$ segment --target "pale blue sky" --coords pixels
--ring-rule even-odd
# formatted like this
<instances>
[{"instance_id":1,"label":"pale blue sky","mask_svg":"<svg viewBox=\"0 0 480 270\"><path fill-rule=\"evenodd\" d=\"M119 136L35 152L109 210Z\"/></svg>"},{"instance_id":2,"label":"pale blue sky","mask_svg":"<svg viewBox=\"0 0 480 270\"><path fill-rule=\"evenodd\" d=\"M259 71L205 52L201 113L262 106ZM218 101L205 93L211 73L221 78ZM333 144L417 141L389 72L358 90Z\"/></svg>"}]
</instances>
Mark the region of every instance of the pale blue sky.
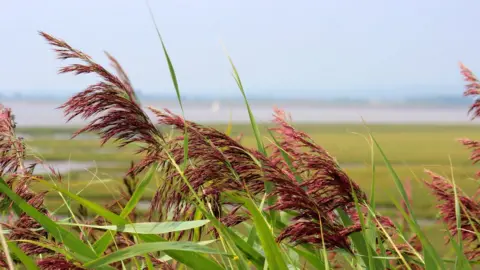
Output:
<instances>
[{"instance_id":1,"label":"pale blue sky","mask_svg":"<svg viewBox=\"0 0 480 270\"><path fill-rule=\"evenodd\" d=\"M341 95L381 94L443 93L460 94L462 83L458 70L458 60L480 73L480 42L478 13L480 9L480 0L386 0L292 1L272 0L212 1L150 1L150 2L175 66L182 91L187 94L203 93L233 95L238 94L222 46L222 41L234 60L250 95L292 94L326 96L328 91L335 90ZM0 1L0 89L4 94L13 91L32 92L38 90L48 90L54 93L73 93L95 79L56 74L56 70L61 64L36 32L42 30L65 40L104 63L103 49L117 57L129 74L135 86L145 92L164 94L173 91L164 59L144 1L122 0L46 1Z\"/></svg>"}]
</instances>

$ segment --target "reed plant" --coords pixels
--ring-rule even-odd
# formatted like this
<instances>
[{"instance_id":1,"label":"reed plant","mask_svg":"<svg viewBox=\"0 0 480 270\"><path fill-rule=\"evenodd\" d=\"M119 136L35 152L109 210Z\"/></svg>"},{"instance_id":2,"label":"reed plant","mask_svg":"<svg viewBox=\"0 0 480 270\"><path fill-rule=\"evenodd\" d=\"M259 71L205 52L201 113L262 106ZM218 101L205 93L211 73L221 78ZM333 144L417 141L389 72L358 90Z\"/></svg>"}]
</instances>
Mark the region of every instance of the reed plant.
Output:
<instances>
[{"instance_id":1,"label":"reed plant","mask_svg":"<svg viewBox=\"0 0 480 270\"><path fill-rule=\"evenodd\" d=\"M257 145L255 149L244 146L239 138L232 137L229 133L185 119L179 85L172 62L159 33L159 37L182 112L180 116L166 109L148 108L156 117L152 120L147 116L125 71L114 57L107 54L114 72L100 65L88 55L70 46L67 42L42 32L41 36L52 46L59 59L74 61L60 69L59 73L88 74L96 75L100 81L76 94L60 106L68 120L78 117L88 120L88 124L74 133L73 137L86 132L99 134L99 145L112 141L123 147L129 145L137 148L135 162L125 174L122 190L114 201L106 205L100 205L70 191L64 176L40 159L31 166L24 165L29 153L24 141L16 135L14 115L9 108L0 107L0 209L5 218L1 228L0 266L7 269L23 268L32 269L348 269L474 269L480 258L480 200L478 196L467 196L456 184L455 179L426 171L424 183L438 200L440 221L446 230L438 231L437 237L444 237L450 252L442 254L426 235L411 206L409 185L400 178L375 138L365 125L372 157L378 150L397 190L402 200L392 199L400 216L383 216L378 213L375 202L375 165L372 161L371 194L366 194L342 168L331 154L308 135L295 127L287 113L280 109L273 110L273 128L261 134L238 72L230 58L233 76L243 97ZM58 219L54 209L46 209L43 199L47 193L57 194L69 211L68 218ZM477 97L480 93L480 83L471 71L462 65L460 70L468 84L464 95ZM152 181L157 184L147 214L137 213L136 207ZM471 161L480 161L480 142L461 138L460 142L472 150ZM45 166L51 171L48 176L35 175L35 166ZM480 101L475 101L470 110L473 119L480 115ZM33 192L31 183L43 185L45 192ZM74 209L71 202L81 205Z\"/></svg>"}]
</instances>

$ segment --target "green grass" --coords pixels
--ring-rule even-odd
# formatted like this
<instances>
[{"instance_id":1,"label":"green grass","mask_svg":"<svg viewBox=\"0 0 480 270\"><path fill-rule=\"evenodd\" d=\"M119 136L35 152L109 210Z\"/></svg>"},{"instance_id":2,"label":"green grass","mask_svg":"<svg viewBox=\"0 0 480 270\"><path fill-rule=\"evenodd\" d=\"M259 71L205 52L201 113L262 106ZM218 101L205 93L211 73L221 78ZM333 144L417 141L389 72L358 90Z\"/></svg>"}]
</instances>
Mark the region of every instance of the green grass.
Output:
<instances>
[{"instance_id":1,"label":"green grass","mask_svg":"<svg viewBox=\"0 0 480 270\"><path fill-rule=\"evenodd\" d=\"M369 125L370 128L393 164L424 165L449 165L449 155L455 165L469 165L469 151L456 142L457 138L470 137L475 138L478 129L475 125L467 126L429 125ZM102 153L98 153L99 142L93 138L89 140L64 140L43 138L35 139L40 134L68 134L74 130L53 128L47 133L42 129L38 132L32 128L18 130L19 132L35 137L27 142L33 149L43 153L44 157L50 160L65 160L72 154L72 160L106 160L111 157L115 160L130 160L133 156L134 145L118 151L114 148L113 143L108 143L101 149ZM307 133L318 143L328 150L342 163L351 163L364 164L370 162L370 148L363 136L367 136L365 127L360 125L346 125L298 124L297 127ZM251 147L257 146L249 125L233 125L232 136L244 134L243 143ZM227 125L211 125L220 130L227 130ZM383 164L380 156L376 155L376 163ZM261 131L265 130L266 126L261 126Z\"/></svg>"}]
</instances>

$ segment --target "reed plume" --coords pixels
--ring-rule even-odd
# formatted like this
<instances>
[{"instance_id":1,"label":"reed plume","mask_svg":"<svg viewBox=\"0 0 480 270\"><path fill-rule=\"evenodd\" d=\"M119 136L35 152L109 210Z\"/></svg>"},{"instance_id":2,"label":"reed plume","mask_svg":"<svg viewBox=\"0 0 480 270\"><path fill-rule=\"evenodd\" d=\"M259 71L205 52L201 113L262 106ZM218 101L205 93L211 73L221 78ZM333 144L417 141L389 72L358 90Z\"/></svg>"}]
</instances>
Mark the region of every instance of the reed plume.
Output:
<instances>
[{"instance_id":1,"label":"reed plume","mask_svg":"<svg viewBox=\"0 0 480 270\"><path fill-rule=\"evenodd\" d=\"M25 170L23 163L26 155L25 148L22 138L18 138L15 134L15 128L16 124L11 109L7 108L0 104L0 176L4 175L7 173L13 173L21 170L22 174Z\"/></svg>"},{"instance_id":2,"label":"reed plume","mask_svg":"<svg viewBox=\"0 0 480 270\"><path fill-rule=\"evenodd\" d=\"M134 142L142 144L137 153L143 153L147 156L138 165L135 169L140 171L147 167L156 160L156 155L162 147L163 136L152 123L141 107L135 94L134 89L127 75L116 59L107 53L106 54L116 72L116 76L94 61L91 57L80 51L73 48L64 41L42 32L40 33L54 49L59 59L64 60L70 59L79 60L82 64L71 64L60 69L58 73L89 74L96 74L102 81L89 86L83 91L73 96L61 106L69 121L78 116L84 119L94 118L85 127L74 133L73 137L85 132L97 132L101 137L101 145L112 139L119 142L119 146L122 147Z\"/></svg>"},{"instance_id":3,"label":"reed plume","mask_svg":"<svg viewBox=\"0 0 480 270\"><path fill-rule=\"evenodd\" d=\"M321 246L323 240L328 248L342 248L349 251L348 235L361 229L356 209L354 207L356 199L362 205L366 200L366 196L360 188L340 167L335 159L323 148L314 142L307 134L296 129L290 124L291 118L283 110L275 109L274 118L275 127L271 129L277 135L276 144L269 146L273 148L270 166L266 166L278 171L267 175L274 179L275 191L279 199L272 209L294 211L298 213L289 225L279 236L279 240L287 238L296 243L306 242ZM351 226L344 227L339 217L333 210L343 209L355 223ZM378 217L379 222L388 226L394 226L388 218ZM280 175L289 176L278 179ZM322 230L323 235L319 235Z\"/></svg>"},{"instance_id":4,"label":"reed plume","mask_svg":"<svg viewBox=\"0 0 480 270\"><path fill-rule=\"evenodd\" d=\"M360 201L365 201L366 197L364 193L356 183L350 179L346 173L342 170L336 160L322 147L317 144L305 133L295 129L289 122L284 111L275 109L274 120L277 126L271 129L279 136L278 141L279 146L275 148L273 156L276 162L283 165L283 170L288 172L288 165L285 161L281 151L287 153L296 174L304 179L300 186L303 187L318 200L318 204L322 206L324 212L329 212L338 207L344 207L354 202L354 196Z\"/></svg>"},{"instance_id":5,"label":"reed plume","mask_svg":"<svg viewBox=\"0 0 480 270\"><path fill-rule=\"evenodd\" d=\"M86 269L79 265L75 264L74 263L69 261L62 255L57 254L55 255L54 255L37 260L36 263L39 268L43 270L81 270Z\"/></svg>"},{"instance_id":6,"label":"reed plume","mask_svg":"<svg viewBox=\"0 0 480 270\"><path fill-rule=\"evenodd\" d=\"M464 79L467 83L465 87L464 96L471 96L475 98L474 103L470 106L469 110L469 114L472 114L471 119L474 119L480 116L480 102L478 98L478 96L480 93L480 83L477 78L472 71L465 66L461 63L460 64L460 69Z\"/></svg>"},{"instance_id":7,"label":"reed plume","mask_svg":"<svg viewBox=\"0 0 480 270\"><path fill-rule=\"evenodd\" d=\"M478 258L480 254L479 250L480 244L480 240L478 236L480 214L480 201L476 198L465 195L460 189L456 188L445 178L426 169L426 172L432 180L425 183L437 200L441 202L438 206L442 220L446 224L451 235L456 236L458 233L457 223L459 221L462 237L462 244L465 245L465 253L469 259ZM462 76L467 83L464 92L464 96L473 96L475 99L468 112L471 116L472 121L480 115L480 103L478 96L480 93L480 84L477 78L469 68L460 63L460 68ZM472 151L470 159L475 165L480 159L480 142L465 138L458 141ZM457 199L460 206L459 220L457 222L456 204ZM480 176L480 172L477 172L477 177ZM477 195L480 191L478 188Z\"/></svg>"},{"instance_id":8,"label":"reed plume","mask_svg":"<svg viewBox=\"0 0 480 270\"><path fill-rule=\"evenodd\" d=\"M360 230L359 224L345 228L332 212L335 208L354 202L351 193L352 184L334 163L332 158L319 148L315 148L319 156L304 156L303 163L297 163L308 167L299 170L309 171L314 178L302 183L297 182L292 171L280 165L276 157L268 157L255 150L246 148L222 132L188 121L166 110L162 111L151 108L158 118L160 124L173 126L181 132L186 128L188 136L188 165L184 174L195 191L212 206L212 210L217 217L227 225L234 226L248 219L248 211L242 211L240 207L226 198L223 193L232 191L246 193L253 197L265 192L265 182L273 183L273 192L267 195L279 197L277 202L265 210L292 211L297 212L293 223L288 225L277 238L278 242L287 239L295 243L309 243L320 245L323 241L328 248L343 248L349 251L348 234ZM150 216L162 211L164 215L172 210L174 214L173 219L191 220L195 212L194 207L188 199L189 187L181 181L175 181L179 176L175 169L166 174L166 183L177 183L160 187L152 202ZM183 144L183 135L172 140L172 147L166 147L177 164L182 164L184 157ZM365 198L362 192L357 188L358 198ZM228 212L224 214L227 205L231 205ZM292 130L298 137L299 132ZM343 183L349 187L341 187ZM293 148L297 145L289 145Z\"/></svg>"},{"instance_id":9,"label":"reed plume","mask_svg":"<svg viewBox=\"0 0 480 270\"><path fill-rule=\"evenodd\" d=\"M480 240L478 237L478 233L480 230L480 202L462 193L457 187L456 191L454 187L449 181L443 177L430 171L426 170L427 174L431 177L432 181L426 183L437 200L441 202L437 207L439 208L442 221L446 224L451 235L455 236L458 232L457 224L456 201L455 193L457 193L457 197L460 207L460 218L459 222L462 234L463 243L471 248L465 253L472 259L480 254L478 251L478 247L480 247Z\"/></svg>"},{"instance_id":10,"label":"reed plume","mask_svg":"<svg viewBox=\"0 0 480 270\"><path fill-rule=\"evenodd\" d=\"M478 97L480 93L480 83L477 78L472 71L465 66L460 62L460 67L461 73L466 83L464 92L464 96L471 96L475 98L474 102L472 104L469 109L468 113L471 114L471 118L472 120L476 118L480 115L480 101ZM470 158L473 162L473 163L477 163L480 159L480 143L479 141L466 138L462 139L459 139L459 142L473 151ZM477 177L480 176L480 170L477 174Z\"/></svg>"},{"instance_id":11,"label":"reed plume","mask_svg":"<svg viewBox=\"0 0 480 270\"><path fill-rule=\"evenodd\" d=\"M10 109L0 105L0 176L5 179L5 184L20 197L42 213L47 214L47 211L44 206L44 202L45 192L37 193L33 192L30 188L31 182L35 180L33 176L33 170L36 163L31 166L26 167L24 163L26 158L26 148L22 138L16 137L15 130L16 126L13 115ZM25 239L35 241L46 241L48 234L36 220L24 213L20 213L16 220L3 223L3 226L11 230L11 232L8 236L8 240L16 240ZM20 243L19 246L27 255L34 255L46 253L51 253L51 250L45 248L31 243ZM6 213L11 212L13 202L2 193L0 196L1 211Z\"/></svg>"},{"instance_id":12,"label":"reed plume","mask_svg":"<svg viewBox=\"0 0 480 270\"><path fill-rule=\"evenodd\" d=\"M254 151L244 147L227 135L212 128L207 127L185 120L181 117L172 113L168 110L162 111L150 108L156 116L160 124L171 126L180 131L186 130L188 137L188 166L184 169L184 174L190 185L204 202L210 205L212 213L226 224L233 226L244 220L245 216L235 215L232 209L226 210L223 205L231 204L235 208L235 202L230 202L222 193L230 191L241 191L256 195L263 190L262 172L252 157ZM160 219L164 219L168 213L173 212L173 220L192 220L197 210L192 202L193 198L188 185L180 179L178 171L171 166L170 157L178 164L184 163L183 134L170 140L163 153L163 166L165 173L165 181L157 191L152 201L149 216L150 221L155 215Z\"/></svg>"},{"instance_id":13,"label":"reed plume","mask_svg":"<svg viewBox=\"0 0 480 270\"><path fill-rule=\"evenodd\" d=\"M470 160L471 160L473 164L476 164L479 160L480 162L480 143L479 141L466 138L462 138L464 139L459 139L458 141L469 149L471 150ZM477 177L480 177L480 172L479 170L476 174Z\"/></svg>"}]
</instances>

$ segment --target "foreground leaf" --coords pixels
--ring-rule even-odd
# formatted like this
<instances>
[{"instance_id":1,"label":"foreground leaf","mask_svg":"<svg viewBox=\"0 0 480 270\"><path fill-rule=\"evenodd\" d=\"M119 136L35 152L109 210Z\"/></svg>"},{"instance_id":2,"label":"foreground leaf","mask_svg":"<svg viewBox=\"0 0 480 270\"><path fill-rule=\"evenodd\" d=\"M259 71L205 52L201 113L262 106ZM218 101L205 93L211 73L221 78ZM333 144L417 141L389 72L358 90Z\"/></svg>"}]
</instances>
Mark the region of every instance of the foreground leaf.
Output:
<instances>
[{"instance_id":1,"label":"foreground leaf","mask_svg":"<svg viewBox=\"0 0 480 270\"><path fill-rule=\"evenodd\" d=\"M197 253L190 251L166 250L163 252L169 257L170 257L176 261L185 265L193 269L200 270L223 270L224 268L222 267L212 259L206 257L202 254ZM139 235L139 238L144 241L152 243L157 242L167 242L166 240L157 235ZM205 242L199 242L198 245L205 245Z\"/></svg>"},{"instance_id":2,"label":"foreground leaf","mask_svg":"<svg viewBox=\"0 0 480 270\"><path fill-rule=\"evenodd\" d=\"M32 257L27 256L14 242L8 242L8 247L11 252L20 260L24 267L28 270L35 270L39 269L34 261Z\"/></svg>"},{"instance_id":3,"label":"foreground leaf","mask_svg":"<svg viewBox=\"0 0 480 270\"><path fill-rule=\"evenodd\" d=\"M167 63L171 77L176 93L179 105L180 105L182 113L182 117L185 118L184 108L181 97L179 88L178 81L173 64L168 53L164 42L159 29L157 25L152 11L148 6L151 17L153 23L163 50ZM184 136L184 159L183 168L185 169L188 163L188 140L187 123L185 123Z\"/></svg>"},{"instance_id":4,"label":"foreground leaf","mask_svg":"<svg viewBox=\"0 0 480 270\"><path fill-rule=\"evenodd\" d=\"M396 206L399 211L408 223L411 229L416 233L420 240L424 249L425 265L427 269L446 269L446 268L440 256L431 243L422 230L416 219L412 208L409 202L408 197L402 182L384 152L375 138L371 132L369 131L370 136L374 144L379 151L383 159L385 164L388 169L401 196L409 213L408 215L396 200L391 200Z\"/></svg>"},{"instance_id":5,"label":"foreground leaf","mask_svg":"<svg viewBox=\"0 0 480 270\"><path fill-rule=\"evenodd\" d=\"M49 218L30 205L15 193L7 186L0 180L0 192L6 195L22 210L28 215L34 219L49 233L58 241L60 241L68 248L72 251L84 257L93 259L97 257L94 251L90 248L76 236L74 235L57 224Z\"/></svg>"},{"instance_id":6,"label":"foreground leaf","mask_svg":"<svg viewBox=\"0 0 480 270\"><path fill-rule=\"evenodd\" d=\"M302 249L297 248L293 248L299 255L307 260L311 265L315 267L315 269L319 269L321 270L326 269L325 264L325 262L321 256L315 255L308 251L306 251Z\"/></svg>"},{"instance_id":7,"label":"foreground leaf","mask_svg":"<svg viewBox=\"0 0 480 270\"><path fill-rule=\"evenodd\" d=\"M125 224L127 221L123 218L108 210L100 205L99 205L81 197L67 190L49 183L43 180L39 180L39 182L67 196L76 201L90 210L103 217L114 224Z\"/></svg>"},{"instance_id":8,"label":"foreground leaf","mask_svg":"<svg viewBox=\"0 0 480 270\"><path fill-rule=\"evenodd\" d=\"M153 252L168 250L187 251L191 251L199 253L215 254L228 255L224 253L205 246L200 245L196 243L190 242L157 242L153 243L142 243L119 250L84 264L85 267L90 268L94 268L108 265L108 264L128 259L133 257L142 255Z\"/></svg>"},{"instance_id":9,"label":"foreground leaf","mask_svg":"<svg viewBox=\"0 0 480 270\"><path fill-rule=\"evenodd\" d=\"M266 260L270 269L287 270L288 268L286 263L283 258L282 253L279 246L276 242L272 232L265 218L254 203L249 199L242 198L235 196L234 198L239 201L241 201L251 214L253 221L255 225L260 242L264 250Z\"/></svg>"},{"instance_id":10,"label":"foreground leaf","mask_svg":"<svg viewBox=\"0 0 480 270\"><path fill-rule=\"evenodd\" d=\"M196 242L197 244L205 246L216 242L218 240L206 240L208 241L204 241ZM173 259L173 258L167 255L165 255L161 257L158 259L162 261L166 262L164 261L169 261Z\"/></svg>"},{"instance_id":11,"label":"foreground leaf","mask_svg":"<svg viewBox=\"0 0 480 270\"><path fill-rule=\"evenodd\" d=\"M68 223L57 223L61 225L75 226L91 228L105 230L128 233L143 234L162 234L166 233L182 231L197 228L203 226L209 222L209 220L198 220L196 221L174 222L155 222L137 223L122 225L110 225L104 226L84 224Z\"/></svg>"},{"instance_id":12,"label":"foreground leaf","mask_svg":"<svg viewBox=\"0 0 480 270\"><path fill-rule=\"evenodd\" d=\"M125 218L133 211L139 202L142 198L146 189L151 181L157 168L157 164L153 164L136 188L130 199L122 210L120 214L120 217Z\"/></svg>"},{"instance_id":13,"label":"foreground leaf","mask_svg":"<svg viewBox=\"0 0 480 270\"><path fill-rule=\"evenodd\" d=\"M141 199L147 187L151 181L157 168L155 163L148 171L142 179L136 188L130 199L120 213L120 217L125 218L133 211L138 203ZM106 232L93 246L95 251L98 255L103 254L113 240L113 236L111 232Z\"/></svg>"}]
</instances>

